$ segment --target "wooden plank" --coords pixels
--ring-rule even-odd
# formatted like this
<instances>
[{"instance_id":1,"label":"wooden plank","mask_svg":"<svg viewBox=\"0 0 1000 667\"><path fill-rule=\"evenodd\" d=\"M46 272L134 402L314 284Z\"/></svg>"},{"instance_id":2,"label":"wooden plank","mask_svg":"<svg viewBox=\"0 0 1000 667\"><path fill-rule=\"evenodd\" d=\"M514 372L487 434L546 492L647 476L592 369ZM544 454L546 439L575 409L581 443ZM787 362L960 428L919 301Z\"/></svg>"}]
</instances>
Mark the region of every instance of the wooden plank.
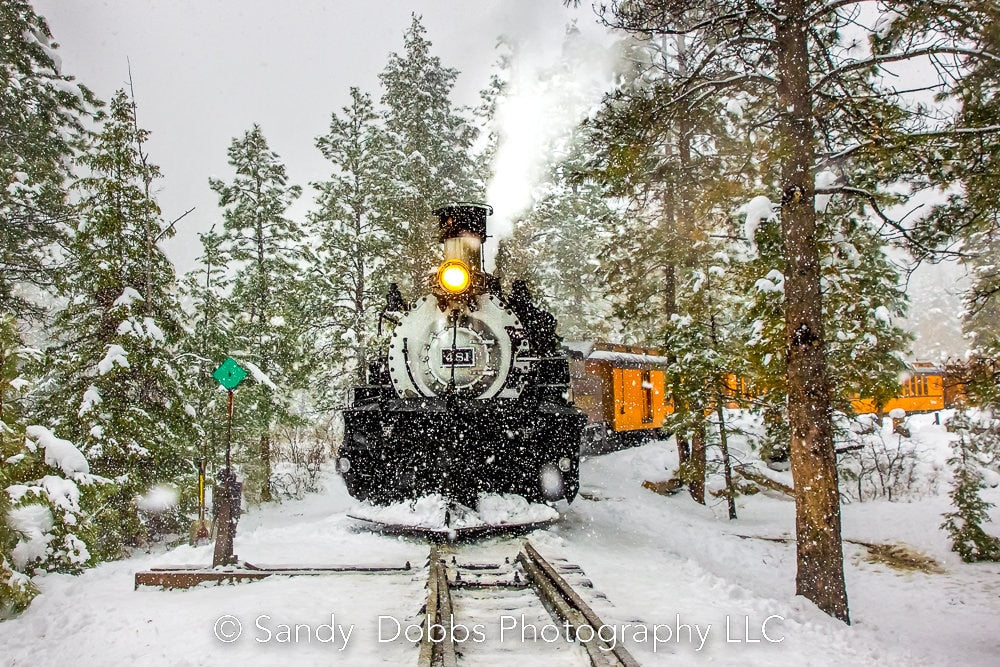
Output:
<instances>
[{"instance_id":1,"label":"wooden plank","mask_svg":"<svg viewBox=\"0 0 1000 667\"><path fill-rule=\"evenodd\" d=\"M203 571L156 571L136 572L135 577L135 588L142 586L152 586L171 589L184 589L194 587L207 582L213 582L220 583L224 582L233 583L245 581L256 581L273 575L272 573L248 571Z\"/></svg>"},{"instance_id":2,"label":"wooden plank","mask_svg":"<svg viewBox=\"0 0 1000 667\"><path fill-rule=\"evenodd\" d=\"M300 565L253 565L248 563L243 567L234 569L234 571L248 571L255 572L259 571L275 573L282 572L309 573L313 572L320 573L370 573L389 572L395 573L412 571L412 568L408 562L403 566L352 566ZM199 564L189 564L185 565L174 565L154 566L149 569L154 572L189 571L212 571Z\"/></svg>"},{"instance_id":3,"label":"wooden plank","mask_svg":"<svg viewBox=\"0 0 1000 667\"><path fill-rule=\"evenodd\" d=\"M335 574L376 574L409 572L411 568L408 563L403 567L371 567L339 566L312 568L306 568L289 566L283 567L222 569L218 570L187 566L165 566L155 567L148 571L136 572L134 584L136 589L140 586L149 586L174 589L190 588L206 582L233 583L258 580L272 576L321 576Z\"/></svg>"}]
</instances>

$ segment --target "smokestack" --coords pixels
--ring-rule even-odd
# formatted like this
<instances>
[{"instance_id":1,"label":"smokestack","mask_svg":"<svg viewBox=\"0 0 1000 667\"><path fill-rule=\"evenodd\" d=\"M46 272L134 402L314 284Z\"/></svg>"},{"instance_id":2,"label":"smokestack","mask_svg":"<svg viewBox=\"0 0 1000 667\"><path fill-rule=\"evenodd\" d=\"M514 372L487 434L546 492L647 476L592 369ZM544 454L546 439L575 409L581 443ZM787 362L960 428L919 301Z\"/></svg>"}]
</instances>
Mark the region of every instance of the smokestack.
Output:
<instances>
[{"instance_id":1,"label":"smokestack","mask_svg":"<svg viewBox=\"0 0 1000 667\"><path fill-rule=\"evenodd\" d=\"M494 213L492 207L485 204L463 203L452 203L433 211L439 218L440 241L444 244L444 259L460 259L471 269L483 272L482 253L482 246L486 239L486 218Z\"/></svg>"}]
</instances>

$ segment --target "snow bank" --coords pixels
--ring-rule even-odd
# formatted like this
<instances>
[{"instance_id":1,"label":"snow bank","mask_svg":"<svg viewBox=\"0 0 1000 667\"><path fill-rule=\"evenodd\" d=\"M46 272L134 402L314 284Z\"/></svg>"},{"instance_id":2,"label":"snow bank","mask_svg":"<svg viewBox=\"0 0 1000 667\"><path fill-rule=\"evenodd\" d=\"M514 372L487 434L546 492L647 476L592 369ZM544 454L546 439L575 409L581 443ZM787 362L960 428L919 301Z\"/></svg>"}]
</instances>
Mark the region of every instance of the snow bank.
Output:
<instances>
[{"instance_id":1,"label":"snow bank","mask_svg":"<svg viewBox=\"0 0 1000 667\"><path fill-rule=\"evenodd\" d=\"M490 494L481 496L477 505L478 514L484 522L490 525L511 525L552 521L558 518L559 514L553 507L538 503L530 503L522 497L514 494Z\"/></svg>"}]
</instances>

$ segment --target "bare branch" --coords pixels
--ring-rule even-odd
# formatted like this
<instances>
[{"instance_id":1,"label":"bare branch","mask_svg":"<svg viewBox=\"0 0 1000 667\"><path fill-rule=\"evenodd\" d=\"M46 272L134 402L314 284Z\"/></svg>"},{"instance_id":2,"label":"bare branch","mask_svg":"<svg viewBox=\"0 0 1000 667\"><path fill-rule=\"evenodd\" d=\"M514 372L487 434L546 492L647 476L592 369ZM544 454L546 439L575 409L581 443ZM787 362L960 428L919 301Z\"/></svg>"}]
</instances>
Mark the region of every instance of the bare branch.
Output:
<instances>
[{"instance_id":1,"label":"bare branch","mask_svg":"<svg viewBox=\"0 0 1000 667\"><path fill-rule=\"evenodd\" d=\"M814 92L825 85L828 81L849 72L889 63L904 61L927 56L946 55L963 55L975 58L980 58L1000 63L1000 57L987 51L979 51L972 49L944 46L931 46L911 51L872 57L863 60L853 61L827 72L810 90Z\"/></svg>"}]
</instances>

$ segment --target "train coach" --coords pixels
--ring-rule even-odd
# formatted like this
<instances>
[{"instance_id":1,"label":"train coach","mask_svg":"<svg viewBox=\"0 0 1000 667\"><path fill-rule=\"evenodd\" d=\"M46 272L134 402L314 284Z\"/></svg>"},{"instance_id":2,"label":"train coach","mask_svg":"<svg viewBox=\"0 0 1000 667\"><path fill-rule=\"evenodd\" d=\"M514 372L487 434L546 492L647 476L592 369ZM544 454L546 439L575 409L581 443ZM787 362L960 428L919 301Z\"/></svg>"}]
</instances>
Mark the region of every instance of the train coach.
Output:
<instances>
[{"instance_id":1,"label":"train coach","mask_svg":"<svg viewBox=\"0 0 1000 667\"><path fill-rule=\"evenodd\" d=\"M952 386L945 371L937 365L927 362L913 362L911 371L904 376L900 384L899 395L882 406L878 406L872 398L855 397L851 402L851 407L856 414L886 414L895 409L901 409L908 413L932 412L953 406L957 395L946 390Z\"/></svg>"},{"instance_id":2,"label":"train coach","mask_svg":"<svg viewBox=\"0 0 1000 667\"><path fill-rule=\"evenodd\" d=\"M668 415L675 411L666 388L666 357L657 349L589 341L564 342L569 354L571 401L588 416L581 445L583 453L599 453L639 443L657 436Z\"/></svg>"},{"instance_id":3,"label":"train coach","mask_svg":"<svg viewBox=\"0 0 1000 667\"><path fill-rule=\"evenodd\" d=\"M592 341L564 342L569 357L570 379L570 400L588 417L580 448L584 454L603 453L659 437L668 416L674 412L667 379L667 358L660 349ZM855 414L886 414L895 409L903 409L907 414L932 412L952 407L964 396L962 381L951 372L930 362L915 362L901 380L898 396L879 406L870 398L854 396L850 403ZM726 393L731 397L726 406L732 410L743 406L756 395L745 378L731 374L725 377Z\"/></svg>"}]
</instances>

